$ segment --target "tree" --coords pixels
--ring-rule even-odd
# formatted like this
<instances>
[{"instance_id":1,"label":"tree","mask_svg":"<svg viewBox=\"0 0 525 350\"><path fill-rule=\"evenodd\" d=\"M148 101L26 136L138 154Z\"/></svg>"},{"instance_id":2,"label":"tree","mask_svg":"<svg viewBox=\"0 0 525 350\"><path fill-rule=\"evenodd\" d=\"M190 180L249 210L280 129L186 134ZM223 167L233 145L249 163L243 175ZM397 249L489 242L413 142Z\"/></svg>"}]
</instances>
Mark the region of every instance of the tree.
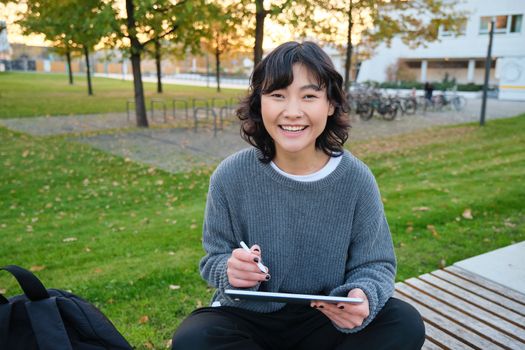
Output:
<instances>
[{"instance_id":1,"label":"tree","mask_svg":"<svg viewBox=\"0 0 525 350\"><path fill-rule=\"evenodd\" d=\"M115 16L111 7L101 0L26 0L27 10L20 14L22 18L17 22L22 28L24 33L37 33L42 34L50 41L57 50L66 56L69 75L69 82L73 85L73 77L71 67L71 53L76 50L83 52L86 58L88 90L89 95L93 95L89 58L89 52L106 35L110 32L110 22Z\"/></svg>"},{"instance_id":2,"label":"tree","mask_svg":"<svg viewBox=\"0 0 525 350\"><path fill-rule=\"evenodd\" d=\"M236 5L230 5L210 4L207 8L207 16L208 20L205 21L202 40L204 47L215 56L216 70L217 92L221 91L220 85L221 57L224 53L242 52L247 51L248 46L245 40L245 32L242 27L243 21L242 17L238 16L233 7Z\"/></svg>"},{"instance_id":3,"label":"tree","mask_svg":"<svg viewBox=\"0 0 525 350\"><path fill-rule=\"evenodd\" d=\"M442 25L454 32L459 32L466 18L464 12L456 11L455 7L458 0L348 0L344 1L334 0L313 0L316 8L312 11L312 3L305 1L294 5L293 9L287 9L284 14L292 18L290 22L295 32L304 37L313 37L322 42L330 44L343 51L346 57L345 62L344 82L346 91L350 88L352 61L355 46L359 45L361 56L370 56L375 48L382 43L391 44L393 38L397 37L410 46L416 47L438 39L438 28ZM310 13L315 13L315 25L310 21L304 21Z\"/></svg>"},{"instance_id":4,"label":"tree","mask_svg":"<svg viewBox=\"0 0 525 350\"><path fill-rule=\"evenodd\" d=\"M29 0L24 3L27 7L26 11L18 14L22 18L15 22L21 26L23 34L43 34L47 41L51 42L52 46L56 48L58 52L66 56L69 80L69 84L73 85L73 77L71 65L71 54L73 50L71 46L71 37L68 30L69 20L61 10L62 2L58 2L50 0L34 1Z\"/></svg>"},{"instance_id":5,"label":"tree","mask_svg":"<svg viewBox=\"0 0 525 350\"><path fill-rule=\"evenodd\" d=\"M165 0L126 0L126 15L114 29L118 37L129 42L129 51L134 80L134 88L137 123L138 127L148 127L140 65L142 55L148 45L154 45L159 49L157 55L157 74L160 79L161 75L160 68L160 48L161 40L165 38L173 38L176 32L181 37L187 38L182 32L187 30L191 32L190 24L193 17L204 7L200 0L183 0L176 2ZM158 87L162 90L159 80Z\"/></svg>"},{"instance_id":6,"label":"tree","mask_svg":"<svg viewBox=\"0 0 525 350\"><path fill-rule=\"evenodd\" d=\"M371 49L383 42L389 46L395 36L412 47L417 47L438 39L438 30L441 25L445 26L451 31L458 33L466 19L465 13L456 11L457 0L349 0L346 5L339 0L319 0L318 5L327 11L329 20L335 17L343 18L347 24L346 38L345 88L347 92L350 86L350 72L354 45L354 37L359 37L361 42L369 43ZM333 37L338 35L336 33L337 27L325 23L314 26L316 30Z\"/></svg>"},{"instance_id":7,"label":"tree","mask_svg":"<svg viewBox=\"0 0 525 350\"><path fill-rule=\"evenodd\" d=\"M235 12L235 15L243 20L241 28L249 28L249 32L254 36L254 65L256 65L262 60L264 35L264 27L266 18L277 18L284 10L288 8L293 4L301 3L304 1L311 1L309 0L283 0L271 3L267 9L264 5L264 0L242 0L235 2L231 2L223 0L218 2L223 5L228 5L231 11Z\"/></svg>"},{"instance_id":8,"label":"tree","mask_svg":"<svg viewBox=\"0 0 525 350\"><path fill-rule=\"evenodd\" d=\"M71 45L82 52L85 58L88 89L88 94L93 96L93 91L91 77L91 67L89 58L89 54L100 41L104 37L111 33L111 22L115 20L115 13L110 5L101 0L63 0L63 5L61 9L63 15L67 16L69 25L68 30Z\"/></svg>"}]
</instances>

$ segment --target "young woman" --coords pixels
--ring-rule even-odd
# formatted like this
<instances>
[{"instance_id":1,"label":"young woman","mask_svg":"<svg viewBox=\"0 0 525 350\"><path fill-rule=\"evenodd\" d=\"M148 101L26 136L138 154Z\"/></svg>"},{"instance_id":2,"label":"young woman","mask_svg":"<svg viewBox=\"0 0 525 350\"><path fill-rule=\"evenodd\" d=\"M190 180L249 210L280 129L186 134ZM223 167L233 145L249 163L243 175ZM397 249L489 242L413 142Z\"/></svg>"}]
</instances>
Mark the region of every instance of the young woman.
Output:
<instances>
[{"instance_id":1,"label":"young woman","mask_svg":"<svg viewBox=\"0 0 525 350\"><path fill-rule=\"evenodd\" d=\"M376 182L369 168L342 147L348 136L347 102L342 86L342 77L336 71L329 57L316 44L289 42L278 47L257 65L252 75L250 92L237 111L242 123L241 135L254 147L238 152L222 162L211 177L203 230L203 244L206 254L200 265L202 277L217 289L211 306L195 310L180 326L173 338L173 349L420 349L424 340L424 327L420 315L408 304L393 297L396 263L391 237ZM307 305L252 301L235 301L224 293L225 288L321 295L357 297L365 300L361 304L313 302ZM249 252L239 246L241 240L252 246ZM263 263L267 268L263 273L256 263Z\"/></svg>"}]
</instances>

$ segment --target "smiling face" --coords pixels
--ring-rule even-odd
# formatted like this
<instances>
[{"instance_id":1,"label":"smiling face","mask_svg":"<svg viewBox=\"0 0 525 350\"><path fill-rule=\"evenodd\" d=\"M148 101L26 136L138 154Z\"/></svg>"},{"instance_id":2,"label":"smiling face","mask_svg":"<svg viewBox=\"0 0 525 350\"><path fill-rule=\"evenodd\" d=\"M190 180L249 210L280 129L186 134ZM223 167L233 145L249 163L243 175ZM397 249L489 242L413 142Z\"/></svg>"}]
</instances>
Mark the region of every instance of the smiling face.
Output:
<instances>
[{"instance_id":1,"label":"smiling face","mask_svg":"<svg viewBox=\"0 0 525 350\"><path fill-rule=\"evenodd\" d=\"M287 87L266 93L261 96L261 112L264 126L275 143L276 158L288 158L308 160L320 153L315 146L316 140L324 130L329 116L334 113L334 109L327 97L326 89L319 86L317 81L304 65L293 64L293 82Z\"/></svg>"}]
</instances>

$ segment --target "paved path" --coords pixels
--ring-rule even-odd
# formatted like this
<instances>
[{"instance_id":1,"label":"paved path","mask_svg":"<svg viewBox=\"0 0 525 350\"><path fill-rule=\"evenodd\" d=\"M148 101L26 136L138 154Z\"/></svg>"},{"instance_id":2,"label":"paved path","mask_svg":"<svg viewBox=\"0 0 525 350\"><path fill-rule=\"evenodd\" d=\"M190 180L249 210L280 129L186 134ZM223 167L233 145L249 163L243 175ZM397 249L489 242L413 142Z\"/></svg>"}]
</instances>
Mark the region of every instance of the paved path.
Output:
<instances>
[{"instance_id":1,"label":"paved path","mask_svg":"<svg viewBox=\"0 0 525 350\"><path fill-rule=\"evenodd\" d=\"M55 117L21 118L13 119L0 119L0 124L10 129L38 136L71 135L71 139L138 162L158 167L170 172L184 172L203 164L215 164L230 154L248 146L239 136L239 125L235 123L221 131L215 137L210 129L199 129L197 133L191 128L161 128L135 129L133 120L128 121L125 113L113 113L110 114ZM390 122L375 117L369 121L364 121L354 118L350 135L351 140L361 140L401 134L438 125L454 124L479 121L480 100L468 100L467 106L463 112L448 111L437 113L432 111L423 115L404 116ZM525 102L500 101L490 99L487 105L488 120L513 116L525 112ZM101 132L97 135L86 135L86 132ZM115 130L115 132L104 132L108 130Z\"/></svg>"}]
</instances>

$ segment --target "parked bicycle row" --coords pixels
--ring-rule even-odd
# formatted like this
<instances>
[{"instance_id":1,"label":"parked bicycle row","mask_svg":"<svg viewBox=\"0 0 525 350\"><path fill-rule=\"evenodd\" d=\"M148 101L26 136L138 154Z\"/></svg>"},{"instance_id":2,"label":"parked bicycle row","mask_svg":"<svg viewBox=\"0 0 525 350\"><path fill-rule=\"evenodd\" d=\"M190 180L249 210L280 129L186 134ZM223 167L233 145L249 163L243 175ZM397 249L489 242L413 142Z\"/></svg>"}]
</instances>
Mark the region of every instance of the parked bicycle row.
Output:
<instances>
[{"instance_id":1,"label":"parked bicycle row","mask_svg":"<svg viewBox=\"0 0 525 350\"><path fill-rule=\"evenodd\" d=\"M390 95L378 89L363 87L359 87L352 90L348 96L350 107L350 113L357 115L363 120L370 120L376 113L386 120L390 121L394 120L397 116L409 115L413 115L417 112L425 113L426 111L439 112L450 110L462 111L466 104L466 99L455 92L445 92L431 96L416 96L414 92L408 95L402 96L398 94L394 95Z\"/></svg>"}]
</instances>

